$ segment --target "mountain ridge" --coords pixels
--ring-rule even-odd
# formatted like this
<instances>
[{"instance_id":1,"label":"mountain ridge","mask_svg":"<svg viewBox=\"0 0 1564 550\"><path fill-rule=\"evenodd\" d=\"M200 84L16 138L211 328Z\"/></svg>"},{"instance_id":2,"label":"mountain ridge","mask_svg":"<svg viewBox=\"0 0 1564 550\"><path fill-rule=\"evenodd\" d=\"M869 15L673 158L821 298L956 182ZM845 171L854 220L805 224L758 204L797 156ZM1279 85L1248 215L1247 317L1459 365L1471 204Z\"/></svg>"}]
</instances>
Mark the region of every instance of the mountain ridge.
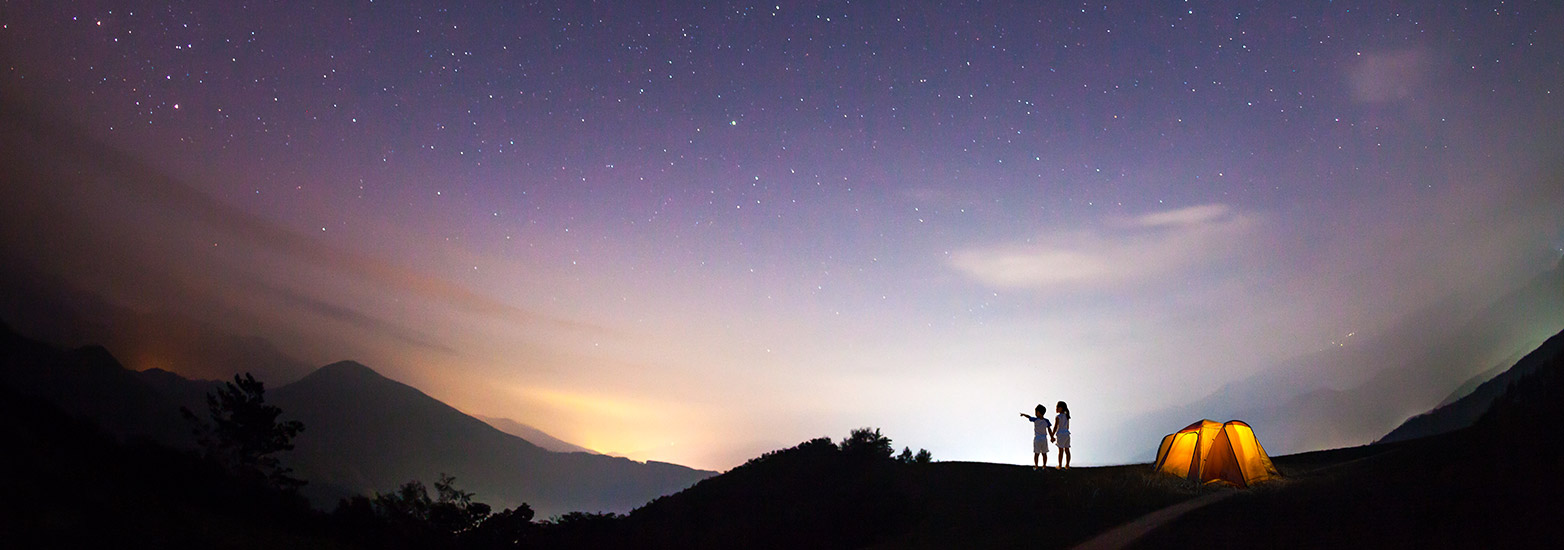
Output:
<instances>
[{"instance_id":1,"label":"mountain ridge","mask_svg":"<svg viewBox=\"0 0 1564 550\"><path fill-rule=\"evenodd\" d=\"M1564 331L1561 331L1513 364L1510 368L1484 382L1465 396L1408 419L1375 442L1384 443L1414 439L1450 432L1473 425L1510 391L1512 386L1548 365L1557 362L1558 357L1564 356Z\"/></svg>"},{"instance_id":2,"label":"mountain ridge","mask_svg":"<svg viewBox=\"0 0 1564 550\"><path fill-rule=\"evenodd\" d=\"M1267 449L1279 454L1364 444L1375 441L1412 416L1433 408L1478 374L1509 358L1524 354L1538 342L1564 328L1564 259L1503 295L1461 316L1444 311L1461 309L1454 297L1421 309L1380 334L1367 336L1342 350L1325 350L1283 361L1250 376L1227 383L1201 399L1140 415L1122 424L1112 437L1124 448L1142 448L1131 460L1150 461L1157 439L1192 418L1235 418L1251 423L1266 442Z\"/></svg>"},{"instance_id":3,"label":"mountain ridge","mask_svg":"<svg viewBox=\"0 0 1564 550\"><path fill-rule=\"evenodd\" d=\"M317 506L332 507L340 497L391 491L408 481L434 482L441 473L455 475L461 488L476 493L479 499L509 508L526 502L543 517L574 511L624 512L716 473L668 463L636 461L582 453L554 453L499 430L407 384L386 377L356 361L341 361L319 368L293 383L267 388L266 401L282 408L282 420L302 420L306 428L295 440L295 449L278 457L309 483L304 490ZM0 384L24 395L51 403L72 415L95 423L119 438L146 437L179 448L194 448L190 427L178 412L181 405L203 415L206 394L223 384L217 381L191 381L162 370L134 371L125 368L106 347L94 346L65 350L22 336L0 322Z\"/></svg>"},{"instance_id":4,"label":"mountain ridge","mask_svg":"<svg viewBox=\"0 0 1564 550\"><path fill-rule=\"evenodd\" d=\"M594 454L604 454L558 438L535 427L509 418L473 415L477 418L503 432L520 438L552 452L578 452Z\"/></svg>"},{"instance_id":5,"label":"mountain ridge","mask_svg":"<svg viewBox=\"0 0 1564 550\"><path fill-rule=\"evenodd\" d=\"M269 398L290 416L305 423L306 429L296 440L294 458L301 476L323 483L310 497L318 502L333 502L333 490L360 493L389 491L412 479L432 481L440 474L456 475L462 487L499 506L510 507L526 502L542 515L575 511L627 511L658 496L676 491L715 473L667 463L645 462L581 453L556 453L500 430L437 399L412 386L387 377L369 367L353 361L339 361L316 370L297 381L269 391Z\"/></svg>"}]
</instances>

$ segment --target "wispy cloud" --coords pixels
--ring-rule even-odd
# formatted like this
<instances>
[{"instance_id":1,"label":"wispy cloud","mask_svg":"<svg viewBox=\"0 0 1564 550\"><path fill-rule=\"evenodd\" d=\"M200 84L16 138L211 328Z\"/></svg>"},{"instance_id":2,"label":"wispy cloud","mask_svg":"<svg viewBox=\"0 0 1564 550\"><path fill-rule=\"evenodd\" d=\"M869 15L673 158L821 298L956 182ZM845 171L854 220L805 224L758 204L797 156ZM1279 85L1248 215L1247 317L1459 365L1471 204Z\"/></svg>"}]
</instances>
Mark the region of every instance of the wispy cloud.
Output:
<instances>
[{"instance_id":1,"label":"wispy cloud","mask_svg":"<svg viewBox=\"0 0 1564 550\"><path fill-rule=\"evenodd\" d=\"M441 277L290 230L243 209L213 198L185 181L129 153L92 138L76 126L24 111L6 112L0 123L5 138L0 143L24 142L51 153L52 165L40 171L49 175L50 184L79 188L75 191L87 195L101 194L110 184L151 205L163 215L158 222L187 232L196 227L204 233L216 232L250 244L258 251L274 252L300 262L318 266L340 273L350 280L370 283L406 296L416 296L461 310L521 323L584 333L600 333L606 329L594 324L525 309ZM362 325L370 322L369 315L316 301L308 308L321 314ZM430 346L430 342L399 331L391 335ZM171 231L168 227L138 228L144 232ZM122 245L99 245L104 249ZM101 254L99 249L88 253Z\"/></svg>"},{"instance_id":2,"label":"wispy cloud","mask_svg":"<svg viewBox=\"0 0 1564 550\"><path fill-rule=\"evenodd\" d=\"M1413 98L1426 81L1430 67L1429 56L1422 48L1407 49L1359 54L1359 61L1350 67L1348 77L1353 99L1364 103L1385 103L1405 100Z\"/></svg>"},{"instance_id":3,"label":"wispy cloud","mask_svg":"<svg viewBox=\"0 0 1564 550\"><path fill-rule=\"evenodd\" d=\"M963 249L951 255L950 266L980 283L1000 288L1044 290L1065 288L1107 290L1193 271L1210 262L1232 256L1243 247L1255 226L1254 216L1238 212L1224 204L1210 204L1144 214L1140 216L1107 220L1101 227L1051 232L1023 241Z\"/></svg>"}]
</instances>

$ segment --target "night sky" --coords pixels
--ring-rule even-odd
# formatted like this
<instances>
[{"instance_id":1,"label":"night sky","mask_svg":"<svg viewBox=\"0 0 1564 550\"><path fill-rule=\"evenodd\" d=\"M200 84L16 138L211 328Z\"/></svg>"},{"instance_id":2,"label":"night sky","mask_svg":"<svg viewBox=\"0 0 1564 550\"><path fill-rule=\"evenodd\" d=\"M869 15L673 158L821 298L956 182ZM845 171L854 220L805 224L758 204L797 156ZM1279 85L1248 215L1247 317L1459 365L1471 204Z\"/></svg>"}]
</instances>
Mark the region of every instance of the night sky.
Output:
<instances>
[{"instance_id":1,"label":"night sky","mask_svg":"<svg viewBox=\"0 0 1564 550\"><path fill-rule=\"evenodd\" d=\"M5 183L6 258L133 310L165 312L264 340L310 365L352 357L472 414L510 417L591 449L723 470L761 452L867 425L938 458L1025 463L1031 430L1015 413L1063 399L1071 402L1078 463L1112 463L1143 450L1106 448L1097 435L1134 414L1197 398L1275 363L1372 333L1455 294L1478 304L1555 265L1564 246L1564 8L1557 2L1245 2L983 3L411 2L0 2L0 60L8 110L79 134L82 152L44 145L38 156L113 158L126 169L103 176ZM222 367L168 364L144 353L125 362L216 378Z\"/></svg>"}]
</instances>

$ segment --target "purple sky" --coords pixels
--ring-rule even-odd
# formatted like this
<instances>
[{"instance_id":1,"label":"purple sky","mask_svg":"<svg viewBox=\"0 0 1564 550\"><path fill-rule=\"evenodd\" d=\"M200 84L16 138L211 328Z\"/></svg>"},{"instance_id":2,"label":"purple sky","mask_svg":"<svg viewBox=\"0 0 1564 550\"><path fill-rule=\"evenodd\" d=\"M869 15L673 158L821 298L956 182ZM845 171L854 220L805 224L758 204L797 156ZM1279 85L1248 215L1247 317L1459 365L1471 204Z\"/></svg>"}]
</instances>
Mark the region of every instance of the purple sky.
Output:
<instances>
[{"instance_id":1,"label":"purple sky","mask_svg":"<svg viewBox=\"0 0 1564 550\"><path fill-rule=\"evenodd\" d=\"M1371 332L1451 294L1489 299L1556 263L1564 245L1561 133L1564 123L1564 9L1556 2L1354 4L1305 2L921 3L617 3L381 2L25 2L0 9L3 86L135 161L137 171L49 184L6 182L7 213L44 235L8 236L6 254L129 308L177 314L269 340L285 353L314 364L353 357L471 413L512 418L589 448L722 470L770 449L868 424L941 459L1025 462L1030 429L1014 413L1064 398L1078 415L1076 456L1085 464L1126 460L1134 450L1095 446L1091 434L1137 413L1196 398L1274 363ZM212 370L143 356L126 362L199 374Z\"/></svg>"}]
</instances>

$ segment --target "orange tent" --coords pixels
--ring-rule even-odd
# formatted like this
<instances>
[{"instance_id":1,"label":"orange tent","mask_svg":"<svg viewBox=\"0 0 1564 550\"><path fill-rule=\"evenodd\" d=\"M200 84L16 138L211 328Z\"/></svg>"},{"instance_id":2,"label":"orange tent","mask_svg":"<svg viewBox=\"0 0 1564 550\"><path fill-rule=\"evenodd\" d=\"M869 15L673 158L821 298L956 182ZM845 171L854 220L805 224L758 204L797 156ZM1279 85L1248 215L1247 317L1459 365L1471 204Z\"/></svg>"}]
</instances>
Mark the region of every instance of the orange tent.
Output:
<instances>
[{"instance_id":1,"label":"orange tent","mask_svg":"<svg viewBox=\"0 0 1564 550\"><path fill-rule=\"evenodd\" d=\"M1159 471L1201 483L1226 482L1241 487L1280 476L1270 459L1255 437L1253 430L1248 424L1237 420L1220 423L1209 420L1201 420L1163 438L1158 450L1155 468Z\"/></svg>"}]
</instances>

